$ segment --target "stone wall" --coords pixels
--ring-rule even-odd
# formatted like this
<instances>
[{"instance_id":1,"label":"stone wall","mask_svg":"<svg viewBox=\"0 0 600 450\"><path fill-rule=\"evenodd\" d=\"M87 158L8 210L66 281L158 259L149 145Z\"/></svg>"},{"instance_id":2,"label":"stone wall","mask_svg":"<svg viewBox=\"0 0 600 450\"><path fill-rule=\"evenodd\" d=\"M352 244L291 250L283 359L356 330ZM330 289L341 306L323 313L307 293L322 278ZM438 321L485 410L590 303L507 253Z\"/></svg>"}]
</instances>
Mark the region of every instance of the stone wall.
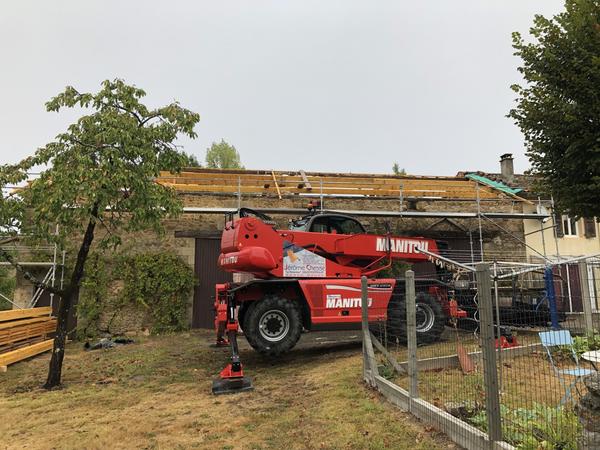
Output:
<instances>
[{"instance_id":1,"label":"stone wall","mask_svg":"<svg viewBox=\"0 0 600 450\"><path fill-rule=\"evenodd\" d=\"M208 235L220 235L224 221L223 214L200 214L184 213L179 218L164 220L165 233L159 236L152 232L142 232L123 235L123 244L119 251L132 252L173 251L181 257L190 267L194 268L195 250L195 236ZM386 221L394 234L432 237L438 239L449 238L469 240L469 232L478 245L479 237L479 223L477 219L409 218L376 218L364 217L359 219L365 224L368 231L383 233ZM491 255L514 255L515 258L525 254L523 246L515 239L491 223L482 221L482 230L484 253ZM398 211L400 207L400 199L384 198L324 198L324 209ZM477 203L472 201L419 200L421 201L403 201L402 210L460 212L477 212ZM281 199L270 196L245 196L241 202L242 206L252 208L306 208L309 199L305 197L293 196ZM185 206L216 208L238 208L238 198L234 195L186 193L182 194ZM521 212L521 204L506 199L495 201L486 201L481 204L482 211L507 212ZM128 331L145 326L145 318L137 316L135 312L130 312L121 319L120 331ZM497 220L496 223L523 240L523 220ZM14 298L23 299L31 296L31 286L19 278ZM280 227L286 228L291 216L275 215L274 217ZM189 316L191 321L193 294L189 298ZM101 231L96 238L96 243L103 236Z\"/></svg>"},{"instance_id":2,"label":"stone wall","mask_svg":"<svg viewBox=\"0 0 600 450\"><path fill-rule=\"evenodd\" d=\"M386 221L394 234L432 237L438 239L448 237L469 239L469 231L478 246L479 236L479 219L407 218L383 218L359 217L360 221L364 224L369 232L384 233ZM482 218L482 231L484 254L489 254L491 258L498 255L511 255L518 260L525 257L525 248L518 240L523 240L523 221L516 219L497 219L492 223ZM400 211L400 199L364 198L324 198L324 209L372 211ZM173 230L199 234L208 233L221 234L224 218L219 214L185 214L171 225ZM416 202L403 201L403 210L423 212L477 212L477 204L473 201L459 201L421 200ZM276 197L258 196L242 197L241 206L252 208L288 208L301 209L306 208L309 198L296 196L280 199ZM235 196L196 194L183 194L185 206L221 208L237 208L238 200ZM508 199L502 199L497 201L481 201L481 212L522 212L522 204ZM279 227L285 228L292 217L288 215L282 216L272 215Z\"/></svg>"}]
</instances>

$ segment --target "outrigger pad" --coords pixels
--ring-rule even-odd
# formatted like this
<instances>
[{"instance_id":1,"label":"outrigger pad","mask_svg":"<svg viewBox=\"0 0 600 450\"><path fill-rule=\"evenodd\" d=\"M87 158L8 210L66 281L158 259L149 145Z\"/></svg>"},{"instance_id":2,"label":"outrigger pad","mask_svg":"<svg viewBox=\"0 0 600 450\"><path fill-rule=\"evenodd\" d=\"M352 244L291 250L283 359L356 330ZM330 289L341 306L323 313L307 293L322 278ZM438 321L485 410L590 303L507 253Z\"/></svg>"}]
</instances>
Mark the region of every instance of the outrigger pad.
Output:
<instances>
[{"instance_id":1,"label":"outrigger pad","mask_svg":"<svg viewBox=\"0 0 600 450\"><path fill-rule=\"evenodd\" d=\"M253 389L251 378L243 376L245 377L233 378L218 378L213 380L212 393L216 395L242 392L254 390Z\"/></svg>"}]
</instances>

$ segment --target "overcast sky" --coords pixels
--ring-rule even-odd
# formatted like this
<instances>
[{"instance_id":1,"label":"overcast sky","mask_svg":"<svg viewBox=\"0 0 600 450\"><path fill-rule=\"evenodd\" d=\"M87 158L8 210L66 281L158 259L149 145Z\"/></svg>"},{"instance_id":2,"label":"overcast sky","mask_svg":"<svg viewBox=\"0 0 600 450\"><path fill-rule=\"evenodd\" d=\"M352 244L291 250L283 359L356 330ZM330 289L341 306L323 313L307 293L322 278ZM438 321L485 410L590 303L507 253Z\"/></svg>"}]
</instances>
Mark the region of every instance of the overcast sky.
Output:
<instances>
[{"instance_id":1,"label":"overcast sky","mask_svg":"<svg viewBox=\"0 0 600 450\"><path fill-rule=\"evenodd\" d=\"M512 55L511 31L528 31L535 13L551 15L562 10L563 0L423 0L419 1L317 0L139 1L23 0L2 2L0 13L0 132L0 162L14 162L44 145L76 118L75 113L47 113L43 103L70 84L82 91L96 91L103 79L119 77L146 90L148 106L160 106L175 99L201 115L196 141L184 141L185 150L203 160L208 145L223 138L238 149L246 168L348 172L389 173L395 160L410 173L426 175L454 175L459 169L498 171L500 153L514 152L517 172L528 168L520 132L506 116L514 98L509 86L520 79L516 70L519 60Z\"/></svg>"}]
</instances>

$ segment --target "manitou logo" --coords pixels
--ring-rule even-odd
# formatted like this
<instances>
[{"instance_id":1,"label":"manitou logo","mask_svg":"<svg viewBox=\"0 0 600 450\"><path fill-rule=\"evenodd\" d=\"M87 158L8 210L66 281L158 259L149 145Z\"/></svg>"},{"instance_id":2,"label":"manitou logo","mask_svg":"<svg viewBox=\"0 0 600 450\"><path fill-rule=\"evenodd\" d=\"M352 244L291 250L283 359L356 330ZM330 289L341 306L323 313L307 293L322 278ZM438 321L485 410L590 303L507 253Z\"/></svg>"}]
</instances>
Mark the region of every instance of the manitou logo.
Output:
<instances>
[{"instance_id":1,"label":"manitou logo","mask_svg":"<svg viewBox=\"0 0 600 450\"><path fill-rule=\"evenodd\" d=\"M362 306L361 297L353 298L344 298L339 294L328 294L326 298L326 308L358 308ZM368 301L369 308L372 304L372 300L370 297Z\"/></svg>"},{"instance_id":2,"label":"manitou logo","mask_svg":"<svg viewBox=\"0 0 600 450\"><path fill-rule=\"evenodd\" d=\"M417 253L416 249L428 251L428 241L420 241L407 239L391 238L390 239L383 237L378 237L376 244L376 251L390 251L398 253Z\"/></svg>"},{"instance_id":3,"label":"manitou logo","mask_svg":"<svg viewBox=\"0 0 600 450\"><path fill-rule=\"evenodd\" d=\"M238 256L236 255L231 256L223 257L221 261L221 265L225 265L236 264L238 261Z\"/></svg>"}]
</instances>

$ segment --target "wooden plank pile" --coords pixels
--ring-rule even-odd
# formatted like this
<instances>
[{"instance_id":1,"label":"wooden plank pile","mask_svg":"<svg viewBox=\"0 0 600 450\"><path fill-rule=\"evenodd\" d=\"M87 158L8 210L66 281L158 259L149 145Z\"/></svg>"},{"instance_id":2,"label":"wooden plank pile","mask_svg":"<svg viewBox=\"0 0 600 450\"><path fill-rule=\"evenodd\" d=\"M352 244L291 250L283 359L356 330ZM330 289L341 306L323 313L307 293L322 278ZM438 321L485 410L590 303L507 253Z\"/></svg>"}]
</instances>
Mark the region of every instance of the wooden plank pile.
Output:
<instances>
[{"instance_id":1,"label":"wooden plank pile","mask_svg":"<svg viewBox=\"0 0 600 450\"><path fill-rule=\"evenodd\" d=\"M8 365L52 349L53 339L49 339L56 329L56 318L50 316L52 307L37 307L39 308L19 309L0 311L0 371L5 371Z\"/></svg>"},{"instance_id":2,"label":"wooden plank pile","mask_svg":"<svg viewBox=\"0 0 600 450\"><path fill-rule=\"evenodd\" d=\"M156 182L186 193L222 193L235 194L239 191L244 194L278 197L296 195L319 195L380 197L414 199L437 199L472 200L477 198L488 199L505 198L504 194L490 187L462 177L431 177L390 175L317 173L300 172L236 170L186 169L177 175L162 171Z\"/></svg>"}]
</instances>

